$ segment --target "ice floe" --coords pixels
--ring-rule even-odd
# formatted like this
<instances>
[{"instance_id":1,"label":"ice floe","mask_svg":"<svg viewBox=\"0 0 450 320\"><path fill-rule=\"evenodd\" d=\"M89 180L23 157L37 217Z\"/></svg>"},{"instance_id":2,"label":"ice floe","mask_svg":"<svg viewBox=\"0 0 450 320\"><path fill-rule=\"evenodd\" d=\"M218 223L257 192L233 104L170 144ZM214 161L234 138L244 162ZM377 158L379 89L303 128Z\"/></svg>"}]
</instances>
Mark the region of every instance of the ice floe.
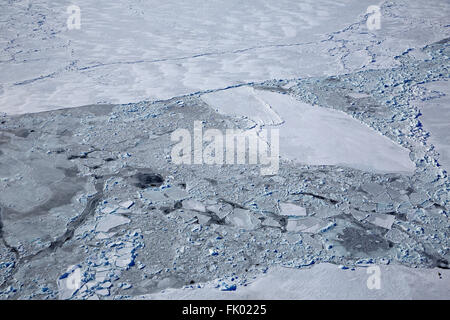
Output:
<instances>
[{"instance_id":1,"label":"ice floe","mask_svg":"<svg viewBox=\"0 0 450 320\"><path fill-rule=\"evenodd\" d=\"M287 216L306 216L307 214L306 209L298 205L291 203L280 203L280 215Z\"/></svg>"},{"instance_id":2,"label":"ice floe","mask_svg":"<svg viewBox=\"0 0 450 320\"><path fill-rule=\"evenodd\" d=\"M412 173L416 167L409 157L409 151L371 128L341 111L320 107L316 107L300 101L288 95L262 90L236 88L208 94L206 100L211 102L213 108L217 107L217 100L232 99L228 114L244 116L266 126L280 122L274 118L284 121L281 125L276 126L280 131L280 154L282 158L309 165L341 165L363 170L386 173L391 172ZM224 104L220 109L224 114L228 111ZM266 123L262 119L272 119ZM233 100L236 94L240 99ZM259 108L255 107L259 104Z\"/></svg>"},{"instance_id":3,"label":"ice floe","mask_svg":"<svg viewBox=\"0 0 450 320\"><path fill-rule=\"evenodd\" d=\"M255 215L249 210L239 208L235 208L232 213L227 216L226 219L229 223L237 227L248 230L253 230L257 228L261 223L261 221L255 217Z\"/></svg>"},{"instance_id":4,"label":"ice floe","mask_svg":"<svg viewBox=\"0 0 450 320\"><path fill-rule=\"evenodd\" d=\"M123 224L128 224L131 220L127 218L120 215L111 214L104 217L99 221L96 227L96 231L101 232L107 232L112 229L118 226L125 225Z\"/></svg>"}]
</instances>

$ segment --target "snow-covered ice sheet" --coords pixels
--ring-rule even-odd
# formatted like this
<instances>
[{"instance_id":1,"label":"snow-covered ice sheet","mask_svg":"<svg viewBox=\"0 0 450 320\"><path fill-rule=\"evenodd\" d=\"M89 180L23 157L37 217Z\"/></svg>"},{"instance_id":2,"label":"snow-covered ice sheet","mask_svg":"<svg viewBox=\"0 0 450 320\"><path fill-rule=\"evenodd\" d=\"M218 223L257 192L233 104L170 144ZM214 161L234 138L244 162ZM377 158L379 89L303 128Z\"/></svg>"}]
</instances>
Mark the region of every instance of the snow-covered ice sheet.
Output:
<instances>
[{"instance_id":1,"label":"snow-covered ice sheet","mask_svg":"<svg viewBox=\"0 0 450 320\"><path fill-rule=\"evenodd\" d=\"M363 267L352 270L342 270L335 265L324 263L308 269L275 268L268 271L266 275L260 276L253 282L246 286L239 286L236 291L222 291L214 287L213 283L206 284L201 288L167 289L163 292L141 296L138 298L151 299L249 299L253 300L276 299L400 299L447 299L450 292L450 270L434 269L413 269L396 265L379 265L380 277L379 288L370 286L371 278L377 271Z\"/></svg>"},{"instance_id":2,"label":"snow-covered ice sheet","mask_svg":"<svg viewBox=\"0 0 450 320\"><path fill-rule=\"evenodd\" d=\"M66 23L68 3L55 0L22 0L0 3L0 111L11 113L24 113L99 103L127 103L145 100L164 99L193 92L226 87L232 85L275 78L281 79L326 75L355 71L360 69L388 67L396 64L394 57L409 49L417 48L448 36L448 15L450 3L441 1L400 1L381 5L382 29L373 31L367 30L365 14L368 6L378 4L370 0L353 0L343 3L329 0L281 1L258 0L246 2L236 0L224 1L142 1L138 0L116 1L98 1L80 0L75 3L81 8L81 29L68 30Z\"/></svg>"},{"instance_id":3,"label":"snow-covered ice sheet","mask_svg":"<svg viewBox=\"0 0 450 320\"><path fill-rule=\"evenodd\" d=\"M0 257L0 299L70 299L181 298L448 298L450 184L447 172L438 166L448 159L447 96L437 98L448 91L449 27L450 2L437 0L381 2L381 29L367 30L365 11L372 1L291 0L205 1L80 0L81 30L66 30L67 4L54 0L16 0L0 3ZM178 165L171 160L171 132L199 121L218 130L281 128L281 162L276 176L262 176L257 165ZM368 290L368 265L380 264L381 290ZM80 271L80 291L64 290L63 285ZM16 116L1 113L26 113L82 105L92 106Z\"/></svg>"}]
</instances>

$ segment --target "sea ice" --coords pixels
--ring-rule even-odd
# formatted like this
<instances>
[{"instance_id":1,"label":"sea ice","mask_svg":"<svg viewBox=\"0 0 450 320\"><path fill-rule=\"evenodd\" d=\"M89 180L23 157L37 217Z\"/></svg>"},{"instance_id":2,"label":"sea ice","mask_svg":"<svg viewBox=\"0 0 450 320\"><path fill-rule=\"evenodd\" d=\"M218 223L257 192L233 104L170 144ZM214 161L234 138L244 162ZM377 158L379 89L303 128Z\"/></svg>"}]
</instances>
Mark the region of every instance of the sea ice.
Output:
<instances>
[{"instance_id":1,"label":"sea ice","mask_svg":"<svg viewBox=\"0 0 450 320\"><path fill-rule=\"evenodd\" d=\"M420 101L416 101L412 103L420 109L421 115L419 119L423 123L424 129L430 132L429 140L436 148L439 153L439 163L450 173L450 121L450 85L449 81L440 81L426 84L425 87L434 93L431 98Z\"/></svg>"},{"instance_id":2,"label":"sea ice","mask_svg":"<svg viewBox=\"0 0 450 320\"><path fill-rule=\"evenodd\" d=\"M119 204L122 208L129 209L132 205L133 207L134 202L132 200L128 200L128 201L123 202Z\"/></svg>"},{"instance_id":3,"label":"sea ice","mask_svg":"<svg viewBox=\"0 0 450 320\"><path fill-rule=\"evenodd\" d=\"M255 217L253 213L251 211L244 209L239 208L235 208L231 214L230 214L225 218L228 222L237 227L248 230L253 230L257 228L261 223L261 221Z\"/></svg>"},{"instance_id":4,"label":"sea ice","mask_svg":"<svg viewBox=\"0 0 450 320\"><path fill-rule=\"evenodd\" d=\"M275 127L280 129L280 139L279 144L281 157L304 164L313 165L341 165L363 170L385 173L393 172L410 173L414 172L415 166L409 157L409 151L362 123L341 111L320 107L314 107L298 100L288 95L261 90L238 88L234 88L223 91L207 94L205 100L210 102L212 107L216 108L220 105L220 111L232 115L244 116L267 128L282 121L281 125ZM219 101L232 101L229 106Z\"/></svg>"},{"instance_id":5,"label":"sea ice","mask_svg":"<svg viewBox=\"0 0 450 320\"><path fill-rule=\"evenodd\" d=\"M366 220L371 223L384 228L387 229L391 229L392 225L393 224L395 220L395 216L393 215L378 213L371 213L369 217Z\"/></svg>"},{"instance_id":6,"label":"sea ice","mask_svg":"<svg viewBox=\"0 0 450 320\"><path fill-rule=\"evenodd\" d=\"M281 211L280 210L280 215L287 216L306 216L306 209L302 207L292 203L280 203L280 207Z\"/></svg>"},{"instance_id":7,"label":"sea ice","mask_svg":"<svg viewBox=\"0 0 450 320\"><path fill-rule=\"evenodd\" d=\"M184 200L182 203L183 208L189 210L197 211L202 212L206 212L206 208L204 204L199 201L192 199L187 199L189 200Z\"/></svg>"},{"instance_id":8,"label":"sea ice","mask_svg":"<svg viewBox=\"0 0 450 320\"><path fill-rule=\"evenodd\" d=\"M116 215L112 214L102 218L98 223L96 227L96 231L99 232L107 232L111 229L121 225L129 223L131 220L127 218L120 215Z\"/></svg>"}]
</instances>

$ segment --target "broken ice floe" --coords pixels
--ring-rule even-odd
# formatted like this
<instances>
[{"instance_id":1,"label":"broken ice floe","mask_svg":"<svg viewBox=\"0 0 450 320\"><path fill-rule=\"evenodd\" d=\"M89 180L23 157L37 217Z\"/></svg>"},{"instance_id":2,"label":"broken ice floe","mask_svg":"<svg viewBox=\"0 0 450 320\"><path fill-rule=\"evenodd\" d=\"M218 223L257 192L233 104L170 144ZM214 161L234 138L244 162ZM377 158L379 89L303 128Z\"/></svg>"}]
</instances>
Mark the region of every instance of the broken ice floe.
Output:
<instances>
[{"instance_id":1,"label":"broken ice floe","mask_svg":"<svg viewBox=\"0 0 450 320\"><path fill-rule=\"evenodd\" d=\"M114 228L121 225L130 223L131 220L127 218L120 215L112 214L106 216L101 218L100 220L97 224L96 229L97 232L103 232L105 233Z\"/></svg>"},{"instance_id":2,"label":"broken ice floe","mask_svg":"<svg viewBox=\"0 0 450 320\"><path fill-rule=\"evenodd\" d=\"M169 186L163 189L154 189L150 188L146 189L142 192L142 199L147 202L151 204L166 203L166 202L179 201L189 198L191 196L186 191L178 187Z\"/></svg>"},{"instance_id":3,"label":"broken ice floe","mask_svg":"<svg viewBox=\"0 0 450 320\"><path fill-rule=\"evenodd\" d=\"M104 297L109 296L114 288L114 283L121 278L123 272L134 266L137 254L136 250L142 246L139 230L135 230L127 233L118 239L105 239L105 244L108 250L102 250L96 258L92 257L81 263L77 267L84 276L78 287L79 290L68 290L60 292L66 297L81 298L86 299L99 296ZM120 285L116 285L124 290L131 288L131 286L118 284Z\"/></svg>"},{"instance_id":4,"label":"broken ice floe","mask_svg":"<svg viewBox=\"0 0 450 320\"><path fill-rule=\"evenodd\" d=\"M260 226L261 225L261 221L249 210L239 208L235 208L232 213L227 216L226 219L227 222L239 228L245 229L248 230L254 230Z\"/></svg>"},{"instance_id":5,"label":"broken ice floe","mask_svg":"<svg viewBox=\"0 0 450 320\"><path fill-rule=\"evenodd\" d=\"M189 210L197 211L202 212L206 212L206 208L204 204L196 200L190 199L188 200L184 200L182 203L183 208Z\"/></svg>"},{"instance_id":6,"label":"broken ice floe","mask_svg":"<svg viewBox=\"0 0 450 320\"><path fill-rule=\"evenodd\" d=\"M287 216L307 216L306 209L298 205L291 203L281 203L279 204L280 208L280 215Z\"/></svg>"},{"instance_id":7,"label":"broken ice floe","mask_svg":"<svg viewBox=\"0 0 450 320\"><path fill-rule=\"evenodd\" d=\"M233 212L233 208L230 204L226 203L217 203L219 204L215 204L207 206L207 210L214 213L219 219L223 219L224 218L232 212Z\"/></svg>"},{"instance_id":8,"label":"broken ice floe","mask_svg":"<svg viewBox=\"0 0 450 320\"><path fill-rule=\"evenodd\" d=\"M393 224L395 220L395 216L393 215L377 213L372 213L366 220L371 223L386 229L391 229L392 225Z\"/></svg>"},{"instance_id":9,"label":"broken ice floe","mask_svg":"<svg viewBox=\"0 0 450 320\"><path fill-rule=\"evenodd\" d=\"M128 283L124 282L123 283L119 283L119 288L124 289L122 290L127 290L133 287L132 286L132 285Z\"/></svg>"}]
</instances>

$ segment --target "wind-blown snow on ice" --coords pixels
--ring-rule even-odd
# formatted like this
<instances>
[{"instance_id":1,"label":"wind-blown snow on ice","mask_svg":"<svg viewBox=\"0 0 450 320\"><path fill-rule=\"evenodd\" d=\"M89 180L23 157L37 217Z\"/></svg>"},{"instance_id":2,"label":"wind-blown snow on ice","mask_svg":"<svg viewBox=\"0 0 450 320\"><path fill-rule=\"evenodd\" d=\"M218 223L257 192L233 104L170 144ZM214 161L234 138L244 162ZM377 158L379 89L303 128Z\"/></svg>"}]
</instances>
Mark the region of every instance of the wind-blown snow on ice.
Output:
<instances>
[{"instance_id":1,"label":"wind-blown snow on ice","mask_svg":"<svg viewBox=\"0 0 450 320\"><path fill-rule=\"evenodd\" d=\"M380 30L368 30L365 17L367 7L375 3L370 0L353 0L343 3L329 0L283 1L256 0L249 2L236 1L142 1L138 0L116 1L97 1L79 0L75 3L81 8L81 30L67 30L67 3L55 0L22 0L0 3L0 111L11 113L25 113L100 103L126 103L169 98L198 91L221 88L246 82L328 75L370 68L390 67L397 63L393 57L407 50L417 48L448 36L448 21L449 3L440 1L399 1L382 6L382 24Z\"/></svg>"},{"instance_id":2,"label":"wind-blown snow on ice","mask_svg":"<svg viewBox=\"0 0 450 320\"><path fill-rule=\"evenodd\" d=\"M271 109L270 105L267 104L256 94L254 89L250 87L245 86L243 87L239 87L229 90L218 91L213 93L202 95L202 99L220 113L235 116L247 117L253 120L259 125L279 125L284 121Z\"/></svg>"}]
</instances>

